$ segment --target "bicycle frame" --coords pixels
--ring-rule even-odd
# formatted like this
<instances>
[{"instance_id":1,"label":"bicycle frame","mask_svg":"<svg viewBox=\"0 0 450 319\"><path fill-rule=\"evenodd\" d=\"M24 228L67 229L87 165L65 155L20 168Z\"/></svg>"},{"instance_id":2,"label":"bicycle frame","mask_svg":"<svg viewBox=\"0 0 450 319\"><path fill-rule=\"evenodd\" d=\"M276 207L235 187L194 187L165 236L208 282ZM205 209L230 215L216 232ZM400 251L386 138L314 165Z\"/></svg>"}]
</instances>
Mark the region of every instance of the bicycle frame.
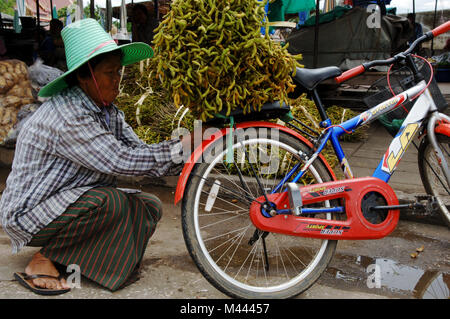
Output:
<instances>
[{"instance_id":1,"label":"bicycle frame","mask_svg":"<svg viewBox=\"0 0 450 319\"><path fill-rule=\"evenodd\" d=\"M354 177L339 140L341 135L350 133L357 128L368 123L397 108L403 103L425 90L417 99L404 121L398 133L393 139L374 172L372 176L388 183L389 180L413 139L422 126L424 121L430 113L432 114L428 123L428 135L438 155L442 160L442 165L447 181L450 181L449 177L448 166L442 153L437 144L434 132L434 128L438 120L444 120L450 122L450 118L443 114L437 112L437 108L428 89L425 89L427 85L425 81L422 81L415 86L377 105L357 116L338 125L331 125L326 127L315 152L303 166L298 174L293 178L292 182L297 183L303 176L308 168L322 151L328 141L330 141L346 178L350 179ZM316 208L302 208L302 214L336 212L340 212L345 211L343 207ZM295 166L271 192L273 194L281 191L281 187L289 178L295 174L299 167ZM286 210L277 210L279 214L286 213Z\"/></svg>"},{"instance_id":2,"label":"bicycle frame","mask_svg":"<svg viewBox=\"0 0 450 319\"><path fill-rule=\"evenodd\" d=\"M433 132L428 134L430 139L434 139L434 126L438 118L448 121L448 117L439 113L424 80L417 85L353 118L338 125L331 125L327 126L319 139L317 148L302 167L296 165L270 193L255 200L250 207L250 218L255 226L260 230L302 237L309 237L325 239L348 239L353 240L382 238L388 235L395 229L399 218L398 199L394 191L387 183L394 172L401 159L417 132L419 132L426 119L430 119L428 128ZM339 141L339 137L365 124L398 107L403 103L420 94L404 121L399 131L390 144L379 163L372 176L353 178L349 165ZM300 209L291 206L289 198L289 191L282 186L293 176L292 183L297 183L320 154L329 140L341 164L343 171L348 176L345 180L313 184L305 186L299 188L301 200ZM384 200L382 206L393 207L387 211L385 218L380 223L373 223L365 218L371 200L365 200L367 196ZM260 202L269 201L276 210L269 213L261 207ZM329 213L346 213L345 220L332 220ZM334 199L346 204L344 206L329 205ZM329 215L325 218L314 218L307 215L324 214ZM444 159L443 164L448 176L448 169ZM321 208L315 208L314 204L319 204Z\"/></svg>"}]
</instances>

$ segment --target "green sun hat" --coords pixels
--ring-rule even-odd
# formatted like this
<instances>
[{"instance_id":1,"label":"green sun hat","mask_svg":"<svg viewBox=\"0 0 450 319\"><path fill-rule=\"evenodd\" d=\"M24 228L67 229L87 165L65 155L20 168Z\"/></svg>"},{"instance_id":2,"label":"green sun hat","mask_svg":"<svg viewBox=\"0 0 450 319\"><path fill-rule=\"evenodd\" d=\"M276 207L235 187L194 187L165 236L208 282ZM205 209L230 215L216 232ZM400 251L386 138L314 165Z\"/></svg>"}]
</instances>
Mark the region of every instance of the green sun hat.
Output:
<instances>
[{"instance_id":1,"label":"green sun hat","mask_svg":"<svg viewBox=\"0 0 450 319\"><path fill-rule=\"evenodd\" d=\"M136 42L122 45L118 45L96 20L90 18L80 20L68 25L62 30L61 34L65 47L66 60L68 71L42 88L37 95L44 97L50 97L63 90L68 86L65 80L66 76L72 73L85 63L96 56L119 49L123 51L122 65L125 66L153 57L153 50L148 44L140 42Z\"/></svg>"}]
</instances>

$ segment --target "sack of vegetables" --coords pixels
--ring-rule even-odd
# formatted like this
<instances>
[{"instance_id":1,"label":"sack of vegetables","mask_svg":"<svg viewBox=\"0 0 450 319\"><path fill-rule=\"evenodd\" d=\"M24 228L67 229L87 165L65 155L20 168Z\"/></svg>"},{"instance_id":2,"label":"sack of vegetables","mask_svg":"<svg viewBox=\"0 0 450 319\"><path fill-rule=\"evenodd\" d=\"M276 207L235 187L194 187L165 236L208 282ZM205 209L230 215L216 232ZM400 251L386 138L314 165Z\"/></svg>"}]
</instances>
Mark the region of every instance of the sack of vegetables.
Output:
<instances>
[{"instance_id":1,"label":"sack of vegetables","mask_svg":"<svg viewBox=\"0 0 450 319\"><path fill-rule=\"evenodd\" d=\"M256 0L174 0L171 9L157 29L154 37L153 44L158 61L156 75L170 94L176 106L183 105L189 108L192 114L203 121L213 118L216 113L226 110L226 115L237 108L242 108L244 113L259 111L263 104L270 101L287 101L287 94L294 89L291 76L295 71L300 56L293 56L288 53L286 48L271 40L268 35L262 36L261 31L265 20L263 4Z\"/></svg>"},{"instance_id":2,"label":"sack of vegetables","mask_svg":"<svg viewBox=\"0 0 450 319\"><path fill-rule=\"evenodd\" d=\"M22 106L34 102L35 100L32 94L32 87L28 75L28 70L26 65L24 62L17 60L5 60L0 62L0 145L13 127L17 120L17 114Z\"/></svg>"}]
</instances>

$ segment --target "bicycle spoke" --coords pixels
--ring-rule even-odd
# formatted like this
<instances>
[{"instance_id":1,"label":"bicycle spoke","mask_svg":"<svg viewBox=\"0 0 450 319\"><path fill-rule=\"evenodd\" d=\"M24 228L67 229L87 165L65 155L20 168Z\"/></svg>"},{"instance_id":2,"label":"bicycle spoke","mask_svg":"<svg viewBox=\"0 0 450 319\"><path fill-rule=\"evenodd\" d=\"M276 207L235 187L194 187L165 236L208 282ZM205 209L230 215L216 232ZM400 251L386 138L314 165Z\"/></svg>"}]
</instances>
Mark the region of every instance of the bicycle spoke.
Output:
<instances>
[{"instance_id":1,"label":"bicycle spoke","mask_svg":"<svg viewBox=\"0 0 450 319\"><path fill-rule=\"evenodd\" d=\"M221 174L222 177L226 180L231 183L238 188L238 190L242 191L245 194L251 197L251 198L255 198L255 196L250 192L245 189L238 184L233 181L229 178L227 178L227 176L223 174ZM227 170L226 165L223 165ZM214 168L214 170L218 171L218 170ZM220 172L218 173L220 174Z\"/></svg>"},{"instance_id":2,"label":"bicycle spoke","mask_svg":"<svg viewBox=\"0 0 450 319\"><path fill-rule=\"evenodd\" d=\"M283 268L286 278L289 278L286 267L284 263L284 260L283 260L281 251L279 246L277 242L276 244L277 248L277 252L279 253L280 258L279 258L282 264Z\"/></svg>"},{"instance_id":3,"label":"bicycle spoke","mask_svg":"<svg viewBox=\"0 0 450 319\"><path fill-rule=\"evenodd\" d=\"M241 215L236 215L213 223L200 227L200 229L204 229L208 227L209 227L222 223L229 221L236 218L241 217Z\"/></svg>"},{"instance_id":4,"label":"bicycle spoke","mask_svg":"<svg viewBox=\"0 0 450 319\"><path fill-rule=\"evenodd\" d=\"M242 239L245 234L245 233L250 226L249 225L246 229L234 237L232 245L230 245L216 261L216 262L220 261L225 254L232 248L235 242L239 239L239 242L243 240ZM225 269L226 270L229 264L229 263L233 258L234 254L236 250L239 246L240 245L236 245L236 248L229 260L229 261Z\"/></svg>"}]
</instances>

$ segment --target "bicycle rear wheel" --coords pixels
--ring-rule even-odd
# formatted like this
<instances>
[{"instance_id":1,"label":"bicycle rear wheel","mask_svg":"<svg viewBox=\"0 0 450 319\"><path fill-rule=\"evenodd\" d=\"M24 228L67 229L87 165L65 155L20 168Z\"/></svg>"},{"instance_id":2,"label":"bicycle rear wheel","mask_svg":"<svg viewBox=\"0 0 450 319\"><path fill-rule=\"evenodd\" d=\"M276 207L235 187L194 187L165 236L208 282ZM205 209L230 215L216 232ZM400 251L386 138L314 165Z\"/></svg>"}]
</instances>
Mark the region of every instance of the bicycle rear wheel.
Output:
<instances>
[{"instance_id":1,"label":"bicycle rear wheel","mask_svg":"<svg viewBox=\"0 0 450 319\"><path fill-rule=\"evenodd\" d=\"M287 298L295 296L307 289L317 280L330 261L336 249L336 241L297 237L258 231L249 218L249 208L252 201L262 195L262 191L258 184L249 163L253 165L265 192L269 193L293 166L302 161L298 151L306 152L309 147L300 141L282 132L278 132L277 138L262 132L263 128L257 128L254 137L239 143L234 143L232 149L233 163L227 164L227 149L223 147L206 163L197 164L193 170L183 198L182 215L183 234L189 252L203 276L215 287L231 297L244 298ZM310 168L302 182L306 184L330 181L331 177L324 165L317 159ZM321 214L318 218L332 219L331 214Z\"/></svg>"},{"instance_id":2,"label":"bicycle rear wheel","mask_svg":"<svg viewBox=\"0 0 450 319\"><path fill-rule=\"evenodd\" d=\"M449 228L450 226L450 189L440 165L439 165L438 160L433 147L426 136L420 146L418 157L419 170L422 181L427 194L434 196L439 204L439 211L443 220ZM436 137L439 147L442 151L448 163L450 163L450 137L440 134L436 134Z\"/></svg>"}]
</instances>

